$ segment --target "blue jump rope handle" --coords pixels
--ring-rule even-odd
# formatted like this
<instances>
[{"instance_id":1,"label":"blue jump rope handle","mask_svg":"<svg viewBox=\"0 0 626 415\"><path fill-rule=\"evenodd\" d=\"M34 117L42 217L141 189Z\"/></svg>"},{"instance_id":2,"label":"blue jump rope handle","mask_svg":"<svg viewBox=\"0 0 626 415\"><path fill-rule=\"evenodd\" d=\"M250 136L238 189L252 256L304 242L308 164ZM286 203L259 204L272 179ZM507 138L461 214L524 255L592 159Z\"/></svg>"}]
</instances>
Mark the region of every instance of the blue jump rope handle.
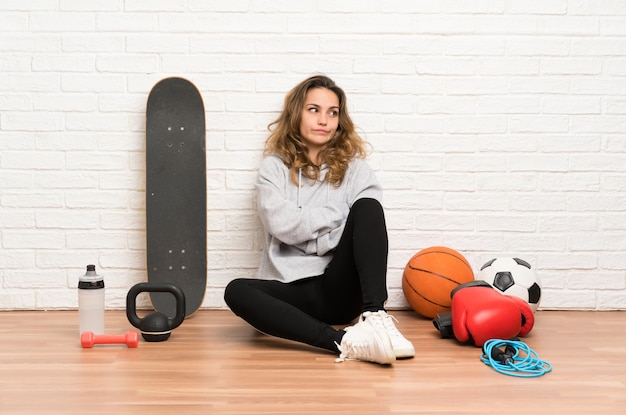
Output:
<instances>
[{"instance_id":1,"label":"blue jump rope handle","mask_svg":"<svg viewBox=\"0 0 626 415\"><path fill-rule=\"evenodd\" d=\"M552 370L552 365L548 362L541 360L536 352L531 349L524 343L518 340L509 340L493 339L487 341L483 347L483 353L481 356L481 361L495 370L499 373L516 377L536 377L544 375ZM504 346L504 351L500 348Z\"/></svg>"}]
</instances>

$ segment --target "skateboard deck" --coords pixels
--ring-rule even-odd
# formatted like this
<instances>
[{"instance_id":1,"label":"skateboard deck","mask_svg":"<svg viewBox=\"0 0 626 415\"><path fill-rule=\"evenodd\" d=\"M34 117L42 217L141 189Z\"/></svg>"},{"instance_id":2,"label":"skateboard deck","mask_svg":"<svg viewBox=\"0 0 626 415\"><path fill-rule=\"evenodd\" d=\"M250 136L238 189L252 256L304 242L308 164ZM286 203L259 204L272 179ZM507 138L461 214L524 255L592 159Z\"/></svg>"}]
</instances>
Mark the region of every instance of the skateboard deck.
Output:
<instances>
[{"instance_id":1,"label":"skateboard deck","mask_svg":"<svg viewBox=\"0 0 626 415\"><path fill-rule=\"evenodd\" d=\"M146 219L147 241L147 265L148 283L171 283L181 288L185 295L187 317L199 308L204 298L207 279L207 218L206 181L205 112L201 95L194 85L185 79L173 77L161 80L152 89L148 97L146 113ZM152 306L172 319L176 313L176 303L173 295L161 292L150 292Z\"/></svg>"}]
</instances>

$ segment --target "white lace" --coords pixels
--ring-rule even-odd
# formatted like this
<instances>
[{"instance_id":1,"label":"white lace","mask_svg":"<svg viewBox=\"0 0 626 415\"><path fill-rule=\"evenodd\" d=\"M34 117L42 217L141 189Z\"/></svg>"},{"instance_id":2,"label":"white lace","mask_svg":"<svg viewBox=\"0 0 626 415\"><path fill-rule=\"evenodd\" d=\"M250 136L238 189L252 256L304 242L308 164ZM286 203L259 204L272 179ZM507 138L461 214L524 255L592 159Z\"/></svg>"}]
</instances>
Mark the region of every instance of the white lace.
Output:
<instances>
[{"instance_id":1,"label":"white lace","mask_svg":"<svg viewBox=\"0 0 626 415\"><path fill-rule=\"evenodd\" d=\"M394 323L399 321L393 316L388 314L383 310L380 310L376 312L367 312L363 313L363 319L371 322L378 327L385 330L392 341L395 339L400 340L405 340L404 336L398 330Z\"/></svg>"},{"instance_id":2,"label":"white lace","mask_svg":"<svg viewBox=\"0 0 626 415\"><path fill-rule=\"evenodd\" d=\"M351 346L344 348L347 350L344 350L336 341L335 343L336 345L340 351L341 352L338 358L334 359L336 363L344 362L346 360L355 360L348 357L347 356L353 351L355 347L354 345L349 345Z\"/></svg>"},{"instance_id":3,"label":"white lace","mask_svg":"<svg viewBox=\"0 0 626 415\"><path fill-rule=\"evenodd\" d=\"M334 361L338 363L347 360L358 360L348 356L362 356L367 355L368 349L368 345L361 342L355 342L349 341L342 349L342 346L336 342L335 343L340 352L339 357Z\"/></svg>"},{"instance_id":4,"label":"white lace","mask_svg":"<svg viewBox=\"0 0 626 415\"><path fill-rule=\"evenodd\" d=\"M340 352L340 356L334 360L338 363L347 360L370 360L371 356L370 344L359 339L361 341L346 341L343 347L335 341L335 344ZM349 331L354 327L349 327L344 330ZM359 356L357 357L352 357L350 356Z\"/></svg>"}]
</instances>

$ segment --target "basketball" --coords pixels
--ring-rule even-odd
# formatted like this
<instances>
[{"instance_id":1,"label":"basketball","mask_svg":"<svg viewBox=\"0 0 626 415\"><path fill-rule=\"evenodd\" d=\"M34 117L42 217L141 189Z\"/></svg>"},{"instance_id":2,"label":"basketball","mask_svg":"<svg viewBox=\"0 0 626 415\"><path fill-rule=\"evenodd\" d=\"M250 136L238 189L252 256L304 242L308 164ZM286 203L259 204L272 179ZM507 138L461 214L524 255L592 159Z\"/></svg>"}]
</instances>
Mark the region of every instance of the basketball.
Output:
<instances>
[{"instance_id":1,"label":"basketball","mask_svg":"<svg viewBox=\"0 0 626 415\"><path fill-rule=\"evenodd\" d=\"M451 291L459 285L474 280L474 275L470 264L459 252L447 247L436 246L424 249L416 253L408 262L403 273L402 286L404 295L412 309L424 317L435 318L438 313L450 311L451 307Z\"/></svg>"}]
</instances>

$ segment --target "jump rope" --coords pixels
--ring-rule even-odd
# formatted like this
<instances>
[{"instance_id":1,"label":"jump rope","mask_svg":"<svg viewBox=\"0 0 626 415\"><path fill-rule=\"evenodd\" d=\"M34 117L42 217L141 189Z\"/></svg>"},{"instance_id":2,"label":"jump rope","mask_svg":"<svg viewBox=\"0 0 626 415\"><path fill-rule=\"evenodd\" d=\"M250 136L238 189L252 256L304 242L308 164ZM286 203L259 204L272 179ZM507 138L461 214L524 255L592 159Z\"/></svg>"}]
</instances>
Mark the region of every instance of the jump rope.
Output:
<instances>
[{"instance_id":1,"label":"jump rope","mask_svg":"<svg viewBox=\"0 0 626 415\"><path fill-rule=\"evenodd\" d=\"M481 357L481 361L492 368L499 373L510 376L524 378L538 377L544 375L552 370L552 366L549 362L541 360L536 352L523 342L518 340L511 340L491 339L484 343ZM500 349L504 346L504 350Z\"/></svg>"}]
</instances>

